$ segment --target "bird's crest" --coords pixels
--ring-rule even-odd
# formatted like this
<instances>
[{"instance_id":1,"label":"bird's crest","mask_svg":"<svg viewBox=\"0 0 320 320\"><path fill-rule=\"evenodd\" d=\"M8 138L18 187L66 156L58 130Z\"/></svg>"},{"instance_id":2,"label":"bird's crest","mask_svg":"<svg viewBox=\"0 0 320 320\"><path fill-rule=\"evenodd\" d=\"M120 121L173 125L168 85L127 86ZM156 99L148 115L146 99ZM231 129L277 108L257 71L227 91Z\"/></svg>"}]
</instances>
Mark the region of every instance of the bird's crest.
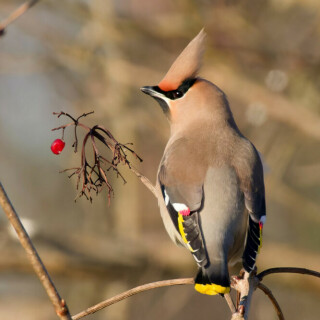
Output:
<instances>
[{"instance_id":1,"label":"bird's crest","mask_svg":"<svg viewBox=\"0 0 320 320\"><path fill-rule=\"evenodd\" d=\"M160 89L165 91L169 91L177 89L181 84L185 80L189 78L195 78L201 66L202 58L204 50L204 41L206 34L203 28L199 33L188 45L182 52L174 62L165 76L159 84Z\"/></svg>"}]
</instances>

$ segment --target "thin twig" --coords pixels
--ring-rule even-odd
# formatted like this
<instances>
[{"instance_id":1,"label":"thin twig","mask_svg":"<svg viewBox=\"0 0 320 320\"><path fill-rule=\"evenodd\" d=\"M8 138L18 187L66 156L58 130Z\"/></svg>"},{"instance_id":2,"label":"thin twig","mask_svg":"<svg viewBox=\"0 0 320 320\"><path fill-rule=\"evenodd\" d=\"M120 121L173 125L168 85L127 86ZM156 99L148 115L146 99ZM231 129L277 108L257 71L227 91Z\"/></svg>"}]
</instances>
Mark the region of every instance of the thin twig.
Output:
<instances>
[{"instance_id":1,"label":"thin twig","mask_svg":"<svg viewBox=\"0 0 320 320\"><path fill-rule=\"evenodd\" d=\"M241 299L244 304L240 304L240 308L236 310L232 299L230 295L225 295L225 298L232 313L232 320L243 320L248 318L248 314L250 307L250 301L255 288L258 287L267 295L272 302L276 310L279 319L284 320L284 317L280 307L277 301L270 290L264 285L259 282L266 275L274 273L282 273L286 272L297 273L312 275L319 277L319 273L318 272L302 268L273 268L262 271L258 276L246 274L248 273L241 274L241 278L237 277L237 281L232 281L231 286L234 289L238 290L241 294ZM183 279L176 279L161 281L150 283L136 287L97 304L73 316L72 315L72 320L77 320L94 313L100 310L125 299L139 293L161 287L180 285L194 284L193 278L187 278ZM151 183L150 182L145 185L157 196L157 191L150 188Z\"/></svg>"},{"instance_id":2,"label":"thin twig","mask_svg":"<svg viewBox=\"0 0 320 320\"><path fill-rule=\"evenodd\" d=\"M315 271L304 268L292 267L278 267L274 268L271 268L263 271L257 275L258 279L261 281L265 276L276 273L287 273L304 274L314 276L320 278L320 272Z\"/></svg>"},{"instance_id":3,"label":"thin twig","mask_svg":"<svg viewBox=\"0 0 320 320\"><path fill-rule=\"evenodd\" d=\"M89 127L78 121L82 118L92 114L94 111L85 113L76 118L67 113L61 111L52 113L58 117L65 116L72 120L72 122L53 129L51 131L62 130L62 140L64 136L65 129L71 126L74 126L74 138L75 140L72 146L74 148L74 152L77 152L78 142L79 142L77 128L80 127L86 131L86 133L82 141L81 154L81 165L77 168L73 168L74 172L69 175L69 178L75 175L77 176L77 190L79 190L77 197L85 196L89 200L92 202L91 190L97 194L101 192L106 186L107 190L108 202L110 204L111 197L115 194L109 181L108 172L112 167L112 171L126 183L126 180L119 170L118 165L125 165L131 170L131 164L127 157L126 150L141 162L143 160L130 148L126 146L129 144L123 144L117 141L109 130L100 125ZM101 154L96 143L97 140L103 143L112 153L112 158L109 160L103 156ZM86 146L91 143L93 153L93 159L89 159L86 152ZM144 177L140 174L136 173L145 184L148 182L148 179ZM104 168L107 163L109 168ZM149 181L150 185L149 189L153 187Z\"/></svg>"},{"instance_id":4,"label":"thin twig","mask_svg":"<svg viewBox=\"0 0 320 320\"><path fill-rule=\"evenodd\" d=\"M230 293L226 293L228 294L224 294L224 297L227 303L232 314L236 312L236 309L233 301L231 297Z\"/></svg>"},{"instance_id":5,"label":"thin twig","mask_svg":"<svg viewBox=\"0 0 320 320\"><path fill-rule=\"evenodd\" d=\"M65 320L70 320L72 319L67 306L64 300L60 296L44 265L35 248L31 240L21 222L6 193L0 181L0 203L11 224L14 228L17 234L21 244L26 252L29 260L31 263L35 272L40 280L48 295L54 307L56 312L60 319Z\"/></svg>"},{"instance_id":6,"label":"thin twig","mask_svg":"<svg viewBox=\"0 0 320 320\"><path fill-rule=\"evenodd\" d=\"M15 10L1 23L0 24L0 36L3 35L6 27L17 19L22 15L29 9L40 1L41 0L32 0L26 2L20 6Z\"/></svg>"},{"instance_id":7,"label":"thin twig","mask_svg":"<svg viewBox=\"0 0 320 320\"><path fill-rule=\"evenodd\" d=\"M231 320L247 320L248 318L252 296L259 282L258 278L255 276L255 272L249 273L245 271L243 272L241 271L240 275L231 277L231 287L239 292L240 292L240 301L236 312L232 316Z\"/></svg>"},{"instance_id":8,"label":"thin twig","mask_svg":"<svg viewBox=\"0 0 320 320\"><path fill-rule=\"evenodd\" d=\"M236 312L232 316L231 320L244 320L248 319L249 315L250 307L251 300L254 292L260 283L260 281L256 274L256 269L252 272L250 274L243 269L242 269L238 276L231 276L231 287L237 291L236 304Z\"/></svg>"},{"instance_id":9,"label":"thin twig","mask_svg":"<svg viewBox=\"0 0 320 320\"><path fill-rule=\"evenodd\" d=\"M77 320L94 313L102 309L120 301L139 293L157 288L178 285L185 285L194 284L194 278L185 278L183 279L177 279L167 280L155 282L150 283L139 286L124 292L109 299L99 303L73 316L72 315L72 320Z\"/></svg>"},{"instance_id":10,"label":"thin twig","mask_svg":"<svg viewBox=\"0 0 320 320\"><path fill-rule=\"evenodd\" d=\"M136 174L136 175L141 181L153 194L158 200L159 196L159 195L156 188L148 178L139 172L136 168L131 165L130 168L131 171Z\"/></svg>"},{"instance_id":11,"label":"thin twig","mask_svg":"<svg viewBox=\"0 0 320 320\"><path fill-rule=\"evenodd\" d=\"M268 297L272 303L276 311L279 320L285 320L285 319L279 304L269 288L263 284L261 283L259 283L257 287L265 293Z\"/></svg>"}]
</instances>

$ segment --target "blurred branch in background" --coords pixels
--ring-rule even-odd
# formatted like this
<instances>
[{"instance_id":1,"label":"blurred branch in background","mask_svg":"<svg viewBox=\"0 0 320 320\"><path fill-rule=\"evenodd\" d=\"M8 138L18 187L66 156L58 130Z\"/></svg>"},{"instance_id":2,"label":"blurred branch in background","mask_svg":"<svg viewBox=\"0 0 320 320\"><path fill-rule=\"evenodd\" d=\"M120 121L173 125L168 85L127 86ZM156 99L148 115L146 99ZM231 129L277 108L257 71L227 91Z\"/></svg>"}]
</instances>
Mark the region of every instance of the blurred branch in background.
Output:
<instances>
[{"instance_id":1,"label":"blurred branch in background","mask_svg":"<svg viewBox=\"0 0 320 320\"><path fill-rule=\"evenodd\" d=\"M7 26L13 22L26 12L29 9L40 1L41 0L32 0L26 2L20 6L13 12L3 21L0 24L0 37L3 36L6 30Z\"/></svg>"},{"instance_id":2,"label":"blurred branch in background","mask_svg":"<svg viewBox=\"0 0 320 320\"><path fill-rule=\"evenodd\" d=\"M130 183L123 186L121 180L112 175L110 181L117 195L107 208L107 197L99 197L91 204L83 199L73 202L76 179L70 182L55 173L65 168L78 167L78 158L73 153L61 155L64 167L55 162L48 148L52 138L46 131L55 125L49 115L58 108L72 114L81 114L93 105L99 116L99 122L116 134L117 140L134 142L135 150L145 159L139 169L153 181L169 130L160 110L140 97L139 86L158 82L180 49L204 26L208 34L208 48L202 74L223 89L229 97L231 108L243 133L253 141L263 156L267 166L266 184L269 218L266 226L264 248L258 263L261 270L276 266L297 266L320 270L319 232L320 220L319 132L320 98L319 58L320 6L317 0L264 1L260 2L219 1L119 0L61 1L47 0L40 3L7 28L8 34L0 39L0 176L16 208L23 208L21 219L70 309L78 310L142 283L147 283L155 279L187 277L194 272L191 259L170 243L164 231L156 203L139 181L127 173L130 169L124 166L121 172ZM13 234L0 214L0 283L0 318L11 320L20 319L32 320L51 319L51 306ZM227 320L228 311L219 298L208 298L195 294L190 286L155 290L126 300L94 315L95 320L109 318L114 320L149 319L151 314L153 319L203 319L214 310L216 318ZM318 320L320 282L311 277L283 274L266 278L266 283L278 300L287 318ZM268 299L257 291L249 314L256 320L265 320L270 308ZM0 1L1 22L23 2L23 0Z\"/></svg>"},{"instance_id":3,"label":"blurred branch in background","mask_svg":"<svg viewBox=\"0 0 320 320\"><path fill-rule=\"evenodd\" d=\"M284 97L278 93L274 92L270 92L267 88L264 88L252 81L239 74L235 74L234 71L229 68L218 66L216 66L210 70L216 80L221 86L227 90L227 93L235 97L240 101L246 101L248 98L248 92L250 92L250 100L254 102L259 102L262 108L268 115L284 124L288 125L315 139L320 140L320 118L318 114L311 110L305 109L298 105L293 101L289 101ZM242 87L247 89L245 90L238 90Z\"/></svg>"}]
</instances>

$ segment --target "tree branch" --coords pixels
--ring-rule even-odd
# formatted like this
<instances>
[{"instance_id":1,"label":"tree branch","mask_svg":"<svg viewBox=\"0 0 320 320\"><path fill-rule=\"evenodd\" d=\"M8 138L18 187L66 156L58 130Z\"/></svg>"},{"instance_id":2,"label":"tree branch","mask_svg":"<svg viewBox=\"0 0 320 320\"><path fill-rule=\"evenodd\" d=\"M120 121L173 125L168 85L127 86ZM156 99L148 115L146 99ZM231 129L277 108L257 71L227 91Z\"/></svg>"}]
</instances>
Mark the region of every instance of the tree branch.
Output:
<instances>
[{"instance_id":1,"label":"tree branch","mask_svg":"<svg viewBox=\"0 0 320 320\"><path fill-rule=\"evenodd\" d=\"M61 320L70 320L72 319L67 306L64 300L60 296L58 292L34 246L31 240L21 222L6 193L0 181L0 203L7 217L11 224L14 228L18 236L20 242L27 254L27 256L32 265L35 272L40 280L48 295L55 309L56 313Z\"/></svg>"},{"instance_id":2,"label":"tree branch","mask_svg":"<svg viewBox=\"0 0 320 320\"><path fill-rule=\"evenodd\" d=\"M265 293L271 301L276 311L279 320L285 320L281 309L279 304L269 288L263 284L261 283L259 283L257 287Z\"/></svg>"},{"instance_id":3,"label":"tree branch","mask_svg":"<svg viewBox=\"0 0 320 320\"><path fill-rule=\"evenodd\" d=\"M230 293L226 293L228 294L224 294L224 297L227 303L232 314L234 314L236 311L236 309L233 301L231 297Z\"/></svg>"},{"instance_id":4,"label":"tree branch","mask_svg":"<svg viewBox=\"0 0 320 320\"><path fill-rule=\"evenodd\" d=\"M310 275L320 277L320 273L315 271L303 268L298 268L284 267L282 268L271 268L264 271L257 275L254 273L250 274L246 272L241 272L239 276L235 276L231 277L231 287L240 293L240 299L239 306L235 307L230 294L225 294L224 297L231 311L232 315L231 320L247 320L248 318L252 296L256 288L258 288L264 292L270 299L277 313L279 320L285 320L279 304L276 299L268 288L260 282L264 276L275 273L282 273L286 272ZM178 285L185 285L194 284L194 278L185 278L183 279L176 279L154 282L139 286L124 292L111 298L101 302L73 316L71 320L77 320L94 313L102 309L139 293L157 288Z\"/></svg>"},{"instance_id":5,"label":"tree branch","mask_svg":"<svg viewBox=\"0 0 320 320\"><path fill-rule=\"evenodd\" d=\"M94 313L102 309L120 301L139 293L157 288L178 285L185 285L194 284L194 278L185 278L183 279L177 279L167 280L155 282L150 283L139 286L124 292L109 299L99 303L73 316L71 320L77 320Z\"/></svg>"},{"instance_id":6,"label":"tree branch","mask_svg":"<svg viewBox=\"0 0 320 320\"><path fill-rule=\"evenodd\" d=\"M131 165L130 168L131 171L136 174L136 175L140 180L153 194L158 200L159 197L159 193L158 193L156 188L148 178L139 172L136 168Z\"/></svg>"},{"instance_id":7,"label":"tree branch","mask_svg":"<svg viewBox=\"0 0 320 320\"><path fill-rule=\"evenodd\" d=\"M237 306L237 310L232 316L231 320L247 320L248 318L252 296L256 288L259 283L259 279L256 276L255 271L250 274L247 272L240 272L240 276L235 276L231 277L231 287L236 290L240 293L239 305Z\"/></svg>"},{"instance_id":8,"label":"tree branch","mask_svg":"<svg viewBox=\"0 0 320 320\"><path fill-rule=\"evenodd\" d=\"M6 27L17 19L22 15L29 9L40 1L41 0L32 0L26 2L20 6L7 17L4 21L0 23L0 36L4 35L4 34Z\"/></svg>"},{"instance_id":9,"label":"tree branch","mask_svg":"<svg viewBox=\"0 0 320 320\"><path fill-rule=\"evenodd\" d=\"M257 275L257 277L261 282L265 276L276 273L289 273L304 274L314 276L320 278L320 273L316 271L310 270L305 268L291 267L278 267L274 268L271 268L263 271Z\"/></svg>"}]
</instances>

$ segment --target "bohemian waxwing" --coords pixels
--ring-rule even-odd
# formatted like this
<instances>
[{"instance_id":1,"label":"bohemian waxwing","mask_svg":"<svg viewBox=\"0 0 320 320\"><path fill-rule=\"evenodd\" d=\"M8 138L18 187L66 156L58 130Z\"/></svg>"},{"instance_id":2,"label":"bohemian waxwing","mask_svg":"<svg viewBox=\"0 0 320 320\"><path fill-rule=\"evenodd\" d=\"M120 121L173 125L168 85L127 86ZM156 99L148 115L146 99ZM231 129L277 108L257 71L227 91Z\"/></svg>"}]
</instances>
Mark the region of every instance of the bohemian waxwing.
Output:
<instances>
[{"instance_id":1,"label":"bohemian waxwing","mask_svg":"<svg viewBox=\"0 0 320 320\"><path fill-rule=\"evenodd\" d=\"M234 264L242 258L243 267L248 273L254 269L257 253L261 244L262 229L266 214L264 184L262 163L257 151L251 142L242 135L235 122L225 94L214 84L197 76L203 55L205 33L203 29L189 44L175 61L161 82L156 86L141 87L142 91L156 99L170 122L171 134L159 167L157 179L157 189L162 192L163 198L159 199L160 212L167 231L174 242L187 248L191 253L199 268L195 281L195 289L201 293L212 295L229 293L230 289L228 266Z\"/></svg>"}]
</instances>

